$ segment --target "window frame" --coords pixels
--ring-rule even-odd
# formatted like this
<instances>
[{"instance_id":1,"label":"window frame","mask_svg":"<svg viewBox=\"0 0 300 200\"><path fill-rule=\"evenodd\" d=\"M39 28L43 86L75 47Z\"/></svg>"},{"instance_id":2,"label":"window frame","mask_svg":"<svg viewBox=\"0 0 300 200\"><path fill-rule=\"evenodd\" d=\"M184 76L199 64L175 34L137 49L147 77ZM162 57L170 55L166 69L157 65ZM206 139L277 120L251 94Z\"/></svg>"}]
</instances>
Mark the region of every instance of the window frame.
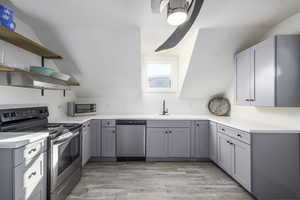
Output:
<instances>
[{"instance_id":1,"label":"window frame","mask_svg":"<svg viewBox=\"0 0 300 200\"><path fill-rule=\"evenodd\" d=\"M174 56L158 56L154 57L144 57L142 69L142 79L143 91L147 93L176 93L178 90L178 61L179 63L178 57ZM147 73L147 64L150 64L148 63L155 64L171 64L171 72L170 76L171 84L171 88L150 88L149 85Z\"/></svg>"}]
</instances>

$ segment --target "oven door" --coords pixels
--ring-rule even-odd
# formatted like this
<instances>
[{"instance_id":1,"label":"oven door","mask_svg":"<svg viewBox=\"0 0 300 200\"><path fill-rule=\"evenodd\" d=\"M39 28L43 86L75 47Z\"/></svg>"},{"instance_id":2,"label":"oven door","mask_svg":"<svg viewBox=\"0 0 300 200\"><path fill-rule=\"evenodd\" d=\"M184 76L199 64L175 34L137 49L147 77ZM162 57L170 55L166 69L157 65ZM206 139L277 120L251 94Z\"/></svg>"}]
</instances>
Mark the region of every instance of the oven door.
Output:
<instances>
[{"instance_id":1,"label":"oven door","mask_svg":"<svg viewBox=\"0 0 300 200\"><path fill-rule=\"evenodd\" d=\"M51 141L51 158L50 165L51 169L50 178L51 191L53 191L60 185L64 182L77 170L81 167L82 158L81 151L81 129L79 129L71 133L68 133L58 138Z\"/></svg>"}]
</instances>

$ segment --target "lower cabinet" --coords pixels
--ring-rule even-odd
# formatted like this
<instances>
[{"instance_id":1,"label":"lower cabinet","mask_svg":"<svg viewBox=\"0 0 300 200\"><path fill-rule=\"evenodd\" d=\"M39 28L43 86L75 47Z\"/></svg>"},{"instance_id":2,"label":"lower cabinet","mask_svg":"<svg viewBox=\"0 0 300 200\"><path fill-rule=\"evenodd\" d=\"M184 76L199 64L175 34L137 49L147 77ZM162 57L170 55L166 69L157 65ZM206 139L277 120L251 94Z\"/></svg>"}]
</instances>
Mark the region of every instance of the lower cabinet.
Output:
<instances>
[{"instance_id":1,"label":"lower cabinet","mask_svg":"<svg viewBox=\"0 0 300 200\"><path fill-rule=\"evenodd\" d=\"M225 170L228 174L232 175L233 169L233 148L230 142L231 138L228 137L222 134L218 134L218 162L219 166Z\"/></svg>"},{"instance_id":2,"label":"lower cabinet","mask_svg":"<svg viewBox=\"0 0 300 200\"><path fill-rule=\"evenodd\" d=\"M36 158L27 166L26 167L25 163L15 168L15 199L18 200L46 200L47 191L46 186L46 178L47 174L46 172L47 164L47 160L46 153L42 153Z\"/></svg>"},{"instance_id":3,"label":"lower cabinet","mask_svg":"<svg viewBox=\"0 0 300 200\"><path fill-rule=\"evenodd\" d=\"M168 130L164 128L148 128L147 131L147 148L146 146L147 152L147 157L158 158L164 158L168 157L168 135Z\"/></svg>"},{"instance_id":4,"label":"lower cabinet","mask_svg":"<svg viewBox=\"0 0 300 200\"><path fill-rule=\"evenodd\" d=\"M186 158L190 157L190 128L169 128L168 131L168 157L176 158L177 157L182 158Z\"/></svg>"},{"instance_id":5,"label":"lower cabinet","mask_svg":"<svg viewBox=\"0 0 300 200\"><path fill-rule=\"evenodd\" d=\"M116 132L115 127L103 127L102 129L101 146L101 153L102 157L116 157Z\"/></svg>"},{"instance_id":6,"label":"lower cabinet","mask_svg":"<svg viewBox=\"0 0 300 200\"><path fill-rule=\"evenodd\" d=\"M147 128L147 157L150 158L189 158L190 156L190 128Z\"/></svg>"},{"instance_id":7,"label":"lower cabinet","mask_svg":"<svg viewBox=\"0 0 300 200\"><path fill-rule=\"evenodd\" d=\"M235 140L234 142L233 140L234 153L233 172L233 177L242 185L249 191L251 191L251 152L250 145Z\"/></svg>"},{"instance_id":8,"label":"lower cabinet","mask_svg":"<svg viewBox=\"0 0 300 200\"><path fill-rule=\"evenodd\" d=\"M218 162L218 143L217 138L218 140L217 133L217 124L214 122L209 122L209 153L209 158L216 163Z\"/></svg>"},{"instance_id":9,"label":"lower cabinet","mask_svg":"<svg viewBox=\"0 0 300 200\"><path fill-rule=\"evenodd\" d=\"M219 133L218 134L218 165L222 168L230 175L249 191L251 191L251 154L250 145L239 141L223 134Z\"/></svg>"},{"instance_id":10,"label":"lower cabinet","mask_svg":"<svg viewBox=\"0 0 300 200\"><path fill-rule=\"evenodd\" d=\"M85 123L84 122L82 129L82 166L83 166L88 162L91 157L91 149L92 143L90 127L90 123L89 121Z\"/></svg>"},{"instance_id":11,"label":"lower cabinet","mask_svg":"<svg viewBox=\"0 0 300 200\"><path fill-rule=\"evenodd\" d=\"M47 200L47 139L45 139L38 141L16 149L2 148L0 150L0 186L0 199L7 200Z\"/></svg>"},{"instance_id":12,"label":"lower cabinet","mask_svg":"<svg viewBox=\"0 0 300 200\"><path fill-rule=\"evenodd\" d=\"M94 158L100 158L101 156L101 120L95 119L94 119L90 121L90 126L91 144L91 157Z\"/></svg>"},{"instance_id":13,"label":"lower cabinet","mask_svg":"<svg viewBox=\"0 0 300 200\"><path fill-rule=\"evenodd\" d=\"M193 125L193 130L191 134L191 157L194 158L203 159L207 159L209 156L209 138L208 121L195 121Z\"/></svg>"}]
</instances>

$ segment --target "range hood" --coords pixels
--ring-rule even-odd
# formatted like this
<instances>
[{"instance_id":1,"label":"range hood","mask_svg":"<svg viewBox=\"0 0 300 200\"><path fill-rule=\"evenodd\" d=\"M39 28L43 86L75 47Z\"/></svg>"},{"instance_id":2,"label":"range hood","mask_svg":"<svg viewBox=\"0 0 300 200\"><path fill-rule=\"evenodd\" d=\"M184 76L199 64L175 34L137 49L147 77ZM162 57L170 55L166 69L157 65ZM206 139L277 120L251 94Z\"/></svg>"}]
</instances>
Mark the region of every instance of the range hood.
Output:
<instances>
[{"instance_id":1,"label":"range hood","mask_svg":"<svg viewBox=\"0 0 300 200\"><path fill-rule=\"evenodd\" d=\"M4 71L0 71L0 83L1 85L18 87L23 87L39 89L58 90L70 90L70 86L64 81L63 80L55 79L51 77L43 76L31 73L25 72L16 72Z\"/></svg>"}]
</instances>

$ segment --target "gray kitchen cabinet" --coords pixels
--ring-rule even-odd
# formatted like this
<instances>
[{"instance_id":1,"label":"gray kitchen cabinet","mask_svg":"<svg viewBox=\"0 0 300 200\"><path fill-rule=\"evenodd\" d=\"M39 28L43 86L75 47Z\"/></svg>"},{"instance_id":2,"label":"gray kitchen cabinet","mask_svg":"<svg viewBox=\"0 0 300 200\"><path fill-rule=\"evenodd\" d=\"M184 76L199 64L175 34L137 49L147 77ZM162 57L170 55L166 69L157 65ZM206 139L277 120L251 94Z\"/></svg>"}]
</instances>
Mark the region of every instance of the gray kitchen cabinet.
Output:
<instances>
[{"instance_id":1,"label":"gray kitchen cabinet","mask_svg":"<svg viewBox=\"0 0 300 200\"><path fill-rule=\"evenodd\" d=\"M147 148L146 146L147 151L146 155L147 157L156 158L167 158L168 156L168 130L164 128L148 128L147 131Z\"/></svg>"},{"instance_id":2,"label":"gray kitchen cabinet","mask_svg":"<svg viewBox=\"0 0 300 200\"><path fill-rule=\"evenodd\" d=\"M275 57L275 42L274 38L272 38L262 42L253 47L254 57L254 66L253 64L254 70L254 86L253 95L251 95L251 101L252 105L257 106L275 106L275 64L276 66Z\"/></svg>"},{"instance_id":3,"label":"gray kitchen cabinet","mask_svg":"<svg viewBox=\"0 0 300 200\"><path fill-rule=\"evenodd\" d=\"M233 165L233 174L232 176L242 185L249 191L251 191L251 154L250 145L235 140L232 141L233 145L233 158L234 156Z\"/></svg>"},{"instance_id":4,"label":"gray kitchen cabinet","mask_svg":"<svg viewBox=\"0 0 300 200\"><path fill-rule=\"evenodd\" d=\"M83 166L88 162L91 157L91 145L92 143L90 131L90 121L86 122L85 122L82 127L82 166Z\"/></svg>"},{"instance_id":5,"label":"gray kitchen cabinet","mask_svg":"<svg viewBox=\"0 0 300 200\"><path fill-rule=\"evenodd\" d=\"M225 171L230 175L232 175L233 171L233 160L234 160L233 156L232 145L230 141L230 138L222 134L218 134L218 165Z\"/></svg>"},{"instance_id":6,"label":"gray kitchen cabinet","mask_svg":"<svg viewBox=\"0 0 300 200\"><path fill-rule=\"evenodd\" d=\"M236 83L235 83L237 87L236 88L235 97L236 95L236 104L239 105L250 105L251 94L250 93L251 87L250 82L251 84L251 76L253 57L253 53L251 48L246 50L245 50L236 55L236 62L235 79Z\"/></svg>"},{"instance_id":7,"label":"gray kitchen cabinet","mask_svg":"<svg viewBox=\"0 0 300 200\"><path fill-rule=\"evenodd\" d=\"M194 158L203 159L207 159L209 156L209 126L209 122L207 121L195 121L193 125L193 130L191 134L191 157Z\"/></svg>"},{"instance_id":8,"label":"gray kitchen cabinet","mask_svg":"<svg viewBox=\"0 0 300 200\"><path fill-rule=\"evenodd\" d=\"M181 158L188 158L190 155L190 128L169 128L168 131L168 156L174 158L178 157Z\"/></svg>"},{"instance_id":9,"label":"gray kitchen cabinet","mask_svg":"<svg viewBox=\"0 0 300 200\"><path fill-rule=\"evenodd\" d=\"M230 175L245 188L249 191L251 191L251 148L249 144L243 142L219 132L217 135L218 139L218 160L217 164L225 171ZM232 130L235 131L239 130Z\"/></svg>"},{"instance_id":10,"label":"gray kitchen cabinet","mask_svg":"<svg viewBox=\"0 0 300 200\"><path fill-rule=\"evenodd\" d=\"M147 122L147 132L146 149L147 153L146 155L147 159L153 159L157 158L162 160L177 159L183 159L190 158L190 131L191 122L187 121L165 120L155 120Z\"/></svg>"},{"instance_id":11,"label":"gray kitchen cabinet","mask_svg":"<svg viewBox=\"0 0 300 200\"><path fill-rule=\"evenodd\" d=\"M218 162L218 145L217 128L217 124L214 122L209 122L209 153L209 158L216 163Z\"/></svg>"},{"instance_id":12,"label":"gray kitchen cabinet","mask_svg":"<svg viewBox=\"0 0 300 200\"><path fill-rule=\"evenodd\" d=\"M102 128L101 141L101 151L102 157L106 157L111 158L116 157L116 131L115 127L104 127Z\"/></svg>"},{"instance_id":13,"label":"gray kitchen cabinet","mask_svg":"<svg viewBox=\"0 0 300 200\"><path fill-rule=\"evenodd\" d=\"M265 106L266 107L296 107L300 106L300 93L297 91L300 86L300 79L298 78L300 61L299 55L300 51L300 35L278 35L262 42L236 55L235 78L235 89L236 103L240 105ZM248 93L250 98L245 98ZM249 62L249 57L251 58Z\"/></svg>"},{"instance_id":14,"label":"gray kitchen cabinet","mask_svg":"<svg viewBox=\"0 0 300 200\"><path fill-rule=\"evenodd\" d=\"M92 119L90 123L91 144L91 157L94 158L100 158L101 156L101 120L96 119Z\"/></svg>"},{"instance_id":15,"label":"gray kitchen cabinet","mask_svg":"<svg viewBox=\"0 0 300 200\"><path fill-rule=\"evenodd\" d=\"M11 200L47 200L47 144L46 140L41 140L36 142L32 143L20 148L14 149L0 149L0 163L1 161L0 170L0 186L1 184L0 191L1 196L0 199Z\"/></svg>"}]
</instances>

